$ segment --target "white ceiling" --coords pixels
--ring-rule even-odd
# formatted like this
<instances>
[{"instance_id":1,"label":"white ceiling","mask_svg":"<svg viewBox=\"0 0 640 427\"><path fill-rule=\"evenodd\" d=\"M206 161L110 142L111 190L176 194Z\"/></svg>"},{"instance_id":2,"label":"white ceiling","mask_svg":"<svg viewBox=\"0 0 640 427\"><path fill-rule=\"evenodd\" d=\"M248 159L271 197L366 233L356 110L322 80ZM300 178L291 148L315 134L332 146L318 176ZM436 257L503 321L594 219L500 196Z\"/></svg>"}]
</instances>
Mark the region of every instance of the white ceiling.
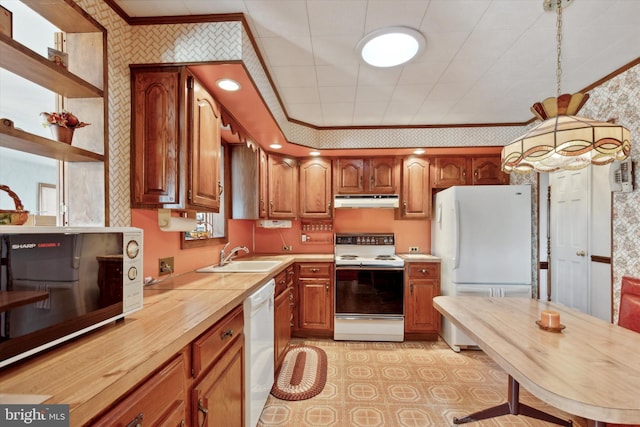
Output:
<instances>
[{"instance_id":1,"label":"white ceiling","mask_svg":"<svg viewBox=\"0 0 640 427\"><path fill-rule=\"evenodd\" d=\"M532 118L529 108L535 102L556 94L556 14L543 11L543 0L149 0L114 0L131 17L240 13L245 15L289 117L319 127L342 126L444 125L524 122ZM640 0L571 0L563 13L562 70L562 93L572 93L583 89L640 56ZM354 47L364 35L376 29L392 25L403 25L419 29L427 39L426 49L420 57L407 65L384 69L376 69L360 62Z\"/></svg>"}]
</instances>

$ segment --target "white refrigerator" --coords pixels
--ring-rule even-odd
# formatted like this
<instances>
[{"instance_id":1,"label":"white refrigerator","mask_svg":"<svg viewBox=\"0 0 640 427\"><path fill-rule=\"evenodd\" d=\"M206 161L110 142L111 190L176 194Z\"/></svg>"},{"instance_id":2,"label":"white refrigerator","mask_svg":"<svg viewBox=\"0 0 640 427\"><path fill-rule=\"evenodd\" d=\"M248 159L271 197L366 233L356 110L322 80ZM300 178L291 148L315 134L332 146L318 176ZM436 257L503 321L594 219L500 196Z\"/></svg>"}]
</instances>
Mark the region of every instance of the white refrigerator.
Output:
<instances>
[{"instance_id":1,"label":"white refrigerator","mask_svg":"<svg viewBox=\"0 0 640 427\"><path fill-rule=\"evenodd\" d=\"M455 186L436 193L432 223L432 254L441 258L441 295L470 295L500 297L532 297L532 244L531 189L529 185L487 185L483 186ZM455 351L465 348L473 348L476 344L443 316L442 323L442 338Z\"/></svg>"}]
</instances>

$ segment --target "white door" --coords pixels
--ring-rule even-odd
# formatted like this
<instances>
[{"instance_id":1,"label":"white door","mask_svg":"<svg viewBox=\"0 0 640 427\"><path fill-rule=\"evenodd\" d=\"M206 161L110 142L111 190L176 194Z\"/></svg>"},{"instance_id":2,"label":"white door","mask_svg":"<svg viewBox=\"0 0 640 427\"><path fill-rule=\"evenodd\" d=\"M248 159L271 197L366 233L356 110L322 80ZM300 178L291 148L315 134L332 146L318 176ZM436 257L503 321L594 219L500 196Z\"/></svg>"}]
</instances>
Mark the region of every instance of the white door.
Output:
<instances>
[{"instance_id":1,"label":"white door","mask_svg":"<svg viewBox=\"0 0 640 427\"><path fill-rule=\"evenodd\" d=\"M552 276L551 285L551 297L552 301L561 303L587 313L589 312L589 266L588 241L589 227L589 187L591 168L587 167L576 171L561 171L550 174L551 198L551 216L550 220L551 234L551 258L550 267Z\"/></svg>"}]
</instances>

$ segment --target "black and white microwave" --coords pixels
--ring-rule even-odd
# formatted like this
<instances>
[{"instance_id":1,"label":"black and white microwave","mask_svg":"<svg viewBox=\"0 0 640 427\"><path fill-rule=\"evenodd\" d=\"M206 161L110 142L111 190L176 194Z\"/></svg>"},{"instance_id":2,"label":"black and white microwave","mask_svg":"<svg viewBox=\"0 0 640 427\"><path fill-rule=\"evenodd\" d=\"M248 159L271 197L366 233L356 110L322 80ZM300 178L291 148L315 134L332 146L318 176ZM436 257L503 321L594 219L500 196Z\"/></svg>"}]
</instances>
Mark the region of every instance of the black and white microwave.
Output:
<instances>
[{"instance_id":1,"label":"black and white microwave","mask_svg":"<svg viewBox=\"0 0 640 427\"><path fill-rule=\"evenodd\" d=\"M143 300L143 230L130 227L42 227L0 226L0 368L123 317L142 308Z\"/></svg>"}]
</instances>

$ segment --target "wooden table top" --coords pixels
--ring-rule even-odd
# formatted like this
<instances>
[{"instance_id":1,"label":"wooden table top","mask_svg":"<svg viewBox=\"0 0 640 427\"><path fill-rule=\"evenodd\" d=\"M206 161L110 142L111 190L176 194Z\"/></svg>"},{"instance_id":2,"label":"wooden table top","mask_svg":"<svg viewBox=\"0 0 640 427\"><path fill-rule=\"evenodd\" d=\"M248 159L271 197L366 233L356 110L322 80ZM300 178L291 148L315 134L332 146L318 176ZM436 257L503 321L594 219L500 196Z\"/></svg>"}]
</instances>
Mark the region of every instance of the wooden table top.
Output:
<instances>
[{"instance_id":1,"label":"wooden table top","mask_svg":"<svg viewBox=\"0 0 640 427\"><path fill-rule=\"evenodd\" d=\"M596 421L631 424L640 424L640 334L558 304L522 298L495 298L456 296L439 296L434 299L434 307L455 324L471 338L510 375L531 393L543 401L566 412ZM542 330L536 324L542 310L553 310L560 313L560 323L567 327L559 333Z\"/></svg>"}]
</instances>

